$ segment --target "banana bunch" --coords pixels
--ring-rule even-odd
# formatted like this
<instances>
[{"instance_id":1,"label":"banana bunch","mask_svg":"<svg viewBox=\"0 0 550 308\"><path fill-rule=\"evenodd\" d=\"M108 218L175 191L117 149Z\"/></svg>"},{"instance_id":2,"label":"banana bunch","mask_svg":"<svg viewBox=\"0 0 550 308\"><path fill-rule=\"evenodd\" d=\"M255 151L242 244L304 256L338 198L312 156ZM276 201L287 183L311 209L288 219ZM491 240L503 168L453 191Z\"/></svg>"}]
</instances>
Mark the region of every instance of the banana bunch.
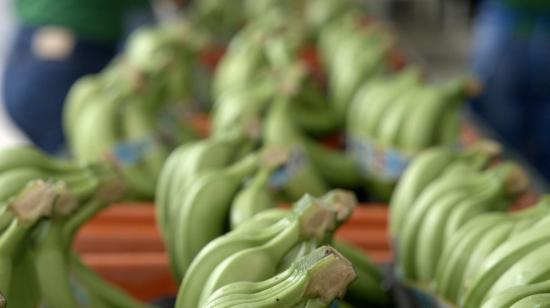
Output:
<instances>
[{"instance_id":1,"label":"banana bunch","mask_svg":"<svg viewBox=\"0 0 550 308\"><path fill-rule=\"evenodd\" d=\"M87 197L81 196L75 197L76 192L63 182L52 177L47 177L52 180L31 180L16 192L3 200L0 213L0 290L10 307L35 307L45 305L49 307L103 307L107 306L128 307L142 307L123 292L108 284L80 262L77 256L70 251L76 230L86 221L116 198L117 192L112 185L99 187L96 182L96 189L88 189Z\"/></svg>"},{"instance_id":2,"label":"banana bunch","mask_svg":"<svg viewBox=\"0 0 550 308\"><path fill-rule=\"evenodd\" d=\"M351 263L330 246L323 246L311 252L292 263L288 269L274 276L259 282L251 282L245 281L230 283L219 289L208 298L204 307L317 307L328 307L337 298L342 298L350 282L355 279L356 275Z\"/></svg>"},{"instance_id":3,"label":"banana bunch","mask_svg":"<svg viewBox=\"0 0 550 308\"><path fill-rule=\"evenodd\" d=\"M399 268L405 279L413 282L421 286L429 285L434 278L435 273L444 245L453 233L472 218L482 213L497 211L505 211L511 204L515 196L526 188L526 178L517 166L511 163L506 163L485 171L475 170L470 164L456 163L445 169L441 176L422 190L402 223L396 246L398 253Z\"/></svg>"},{"instance_id":4,"label":"banana bunch","mask_svg":"<svg viewBox=\"0 0 550 308\"><path fill-rule=\"evenodd\" d=\"M244 222L232 231L208 243L193 260L183 280L178 294L177 307L203 307L211 294L220 288L228 284L239 281L260 281L271 277L280 272L279 265L283 260L287 252L302 241L315 240L320 243L330 237L337 227L350 217L356 202L348 193L338 193L339 197L317 199L307 195L296 202L292 211L274 209L261 212L250 219Z\"/></svg>"},{"instance_id":5,"label":"banana bunch","mask_svg":"<svg viewBox=\"0 0 550 308\"><path fill-rule=\"evenodd\" d=\"M517 244L524 245L530 240L522 235L530 231L534 234L532 229L540 225L544 220L548 221L549 209L549 200L545 197L537 206L523 210L510 213L491 213L479 215L460 228L450 239L444 250L443 257L449 257L438 265L434 286L434 290L442 300L458 304L463 303L465 307L481 307L481 303L487 299L513 287L524 286L542 281L540 275L534 281L529 278L537 276L544 261L534 261L537 253L539 260L544 253L542 248L538 253L533 252L549 244L539 243L535 249L515 250L516 257L511 256L512 251L507 250L497 253L500 249L510 245L514 240ZM497 259L505 256L516 259L504 267L493 262L493 254ZM485 282L477 284L478 278L487 275ZM497 305L492 307L510 307ZM538 233L542 233L539 228ZM460 253L456 252L460 249Z\"/></svg>"},{"instance_id":6,"label":"banana bunch","mask_svg":"<svg viewBox=\"0 0 550 308\"><path fill-rule=\"evenodd\" d=\"M197 52L204 44L205 39L200 32L192 31L190 25L183 22L158 27L141 29L132 35L123 55L115 60L103 71L97 75L84 77L76 82L68 95L64 113L64 127L72 153L79 162L88 163L108 159L113 160L121 167L129 188L136 197L153 198L157 178L163 163L169 152L179 144L196 138L196 133L188 124L183 121L192 99L204 95L198 92L198 80L203 80L197 77Z\"/></svg>"},{"instance_id":7,"label":"banana bunch","mask_svg":"<svg viewBox=\"0 0 550 308\"><path fill-rule=\"evenodd\" d=\"M475 90L473 84L467 80L460 78L439 86L425 84L420 81L418 70L413 67L393 77L375 80L361 88L354 99L348 115L347 131L349 140L348 150L359 164L370 188L382 199L388 199L395 184L412 158L425 149L435 146L456 147L459 141L461 108L467 95Z\"/></svg>"},{"instance_id":8,"label":"banana bunch","mask_svg":"<svg viewBox=\"0 0 550 308\"><path fill-rule=\"evenodd\" d=\"M330 98L339 119L344 122L348 114L348 110L354 96L361 86L382 73L387 69L385 60L393 43L393 39L386 28L375 24L366 27L361 25L359 20L353 15L346 18L342 18L335 22L330 23L321 30L318 48L326 68Z\"/></svg>"},{"instance_id":9,"label":"banana bunch","mask_svg":"<svg viewBox=\"0 0 550 308\"><path fill-rule=\"evenodd\" d=\"M390 209L389 234L393 240L399 237L403 228L403 222L410 213L421 193L430 185L438 180L446 170L451 169L464 164L468 165L475 170L480 170L486 167L492 160L500 155L502 150L499 144L490 140L481 140L459 152L454 151L447 147L434 147L426 150L417 155L404 172L393 193L390 202Z\"/></svg>"}]
</instances>

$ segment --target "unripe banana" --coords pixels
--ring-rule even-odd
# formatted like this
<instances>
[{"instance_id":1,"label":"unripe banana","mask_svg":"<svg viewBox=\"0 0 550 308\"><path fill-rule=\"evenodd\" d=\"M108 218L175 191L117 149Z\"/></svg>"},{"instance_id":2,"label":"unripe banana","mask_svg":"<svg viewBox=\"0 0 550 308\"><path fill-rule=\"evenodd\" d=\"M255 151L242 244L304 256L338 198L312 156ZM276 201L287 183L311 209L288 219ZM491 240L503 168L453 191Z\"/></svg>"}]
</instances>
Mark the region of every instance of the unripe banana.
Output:
<instances>
[{"instance_id":1,"label":"unripe banana","mask_svg":"<svg viewBox=\"0 0 550 308\"><path fill-rule=\"evenodd\" d=\"M514 264L506 271L503 274L494 284L489 291L486 296L490 297L495 294L502 292L507 289L513 287L531 284L548 280L550 278L549 274L550 270L548 264L548 253L550 250L550 243L542 245L522 258Z\"/></svg>"},{"instance_id":2,"label":"unripe banana","mask_svg":"<svg viewBox=\"0 0 550 308\"><path fill-rule=\"evenodd\" d=\"M507 187L515 170L508 165L504 164L486 173L487 179L483 187L479 186L480 192L474 192L459 202L454 204L447 204L444 206L433 206L424 218L423 222L418 234L418 243L416 253L416 266L419 275L418 277L420 282L426 284L430 283L433 278L445 241L445 237L456 232L461 225L470 219L453 219L456 213L464 209L472 213L467 218L475 217L475 215L486 211L501 211L506 209L506 207L496 208L494 204L505 198L508 192ZM449 227L451 231L446 233Z\"/></svg>"},{"instance_id":3,"label":"unripe banana","mask_svg":"<svg viewBox=\"0 0 550 308\"><path fill-rule=\"evenodd\" d=\"M81 116L81 114L89 105L91 98L95 96L103 90L103 86L101 78L96 75L88 75L78 79L71 87L66 99L63 112L63 125L64 131L67 135L67 140L72 141L77 137L72 135L75 127Z\"/></svg>"},{"instance_id":4,"label":"unripe banana","mask_svg":"<svg viewBox=\"0 0 550 308\"><path fill-rule=\"evenodd\" d=\"M316 299L317 303L315 307L327 307L336 298L342 297L348 284L356 277L351 264L335 250L327 246L323 246L294 263L289 269L274 277L262 282L236 282L220 289L211 296L204 307L294 307L306 299ZM256 287L258 285L268 286L260 289Z\"/></svg>"},{"instance_id":5,"label":"unripe banana","mask_svg":"<svg viewBox=\"0 0 550 308\"><path fill-rule=\"evenodd\" d=\"M550 307L550 292L546 292L548 293L545 293L530 295L518 301L511 306L511 308L528 308L535 307L546 308Z\"/></svg>"},{"instance_id":6,"label":"unripe banana","mask_svg":"<svg viewBox=\"0 0 550 308\"><path fill-rule=\"evenodd\" d=\"M178 223L174 226L176 231L174 235L176 264L178 265L179 273L183 274L197 253L211 240L224 233L226 220L228 216L231 202L238 190L243 180L257 169L259 165L259 156L254 153L237 163L220 171L207 172L199 176L197 180L191 184L179 207L176 219Z\"/></svg>"},{"instance_id":7,"label":"unripe banana","mask_svg":"<svg viewBox=\"0 0 550 308\"><path fill-rule=\"evenodd\" d=\"M261 245L274 237L284 229L287 223L284 221L271 225L264 225L264 229L253 232L240 233L235 230L208 243L193 260L181 284L178 294L176 305L177 308L197 307L201 292L208 278L216 266L228 257L242 250L259 245Z\"/></svg>"},{"instance_id":8,"label":"unripe banana","mask_svg":"<svg viewBox=\"0 0 550 308\"><path fill-rule=\"evenodd\" d=\"M359 136L372 138L375 134L384 118L387 109L403 92L417 85L419 80L419 71L415 68L409 69L393 78L389 79L379 78L365 84L357 93L354 98L348 114L348 130Z\"/></svg>"},{"instance_id":9,"label":"unripe banana","mask_svg":"<svg viewBox=\"0 0 550 308\"><path fill-rule=\"evenodd\" d=\"M412 87L400 93L393 101L388 103L389 106L386 109L382 120L380 120L379 125L374 132L373 138L381 145L387 149L397 149L409 154L412 153L402 146L402 139L401 141L402 132L406 132L405 124L410 116L408 112L415 109L418 102L423 100L424 90L423 88Z\"/></svg>"},{"instance_id":10,"label":"unripe banana","mask_svg":"<svg viewBox=\"0 0 550 308\"><path fill-rule=\"evenodd\" d=\"M392 237L398 236L402 227L402 222L410 207L412 207L416 199L425 187L441 175L446 166L453 160L454 156L452 152L446 148L439 147L427 150L415 158L403 175L398 184L392 196L390 203L390 225L389 229Z\"/></svg>"},{"instance_id":11,"label":"unripe banana","mask_svg":"<svg viewBox=\"0 0 550 308\"><path fill-rule=\"evenodd\" d=\"M446 299L452 303L457 303L458 295L462 286L464 278L464 269L479 240L483 236L496 225L508 221L504 213L490 213L478 216L460 229L454 236L449 239L448 245L446 245L438 265L435 281L437 294ZM460 250L460 254L455 252Z\"/></svg>"},{"instance_id":12,"label":"unripe banana","mask_svg":"<svg viewBox=\"0 0 550 308\"><path fill-rule=\"evenodd\" d=\"M448 174L445 178L428 186L417 199L408 217L403 222L403 227L402 232L398 240L398 257L402 271L407 278L413 281L417 279L417 272L415 269L415 258L414 253L417 242L417 234L423 220L424 215L434 203L441 198L447 199L451 199L446 202L455 202L463 198L474 188L479 185L480 179L474 176L451 177Z\"/></svg>"},{"instance_id":13,"label":"unripe banana","mask_svg":"<svg viewBox=\"0 0 550 308\"><path fill-rule=\"evenodd\" d=\"M498 294L492 297L482 304L481 308L503 308L512 307L516 303L521 300L529 297L533 295L542 294L546 294L550 292L550 280L546 280L546 281L534 284L515 287L507 289L506 291ZM528 306L531 307L538 307L536 306Z\"/></svg>"},{"instance_id":14,"label":"unripe banana","mask_svg":"<svg viewBox=\"0 0 550 308\"><path fill-rule=\"evenodd\" d=\"M487 293L501 275L512 265L520 259L541 245L550 242L550 234L546 229L546 224L550 221L550 217L546 217L531 228L514 236L497 248L485 261L481 267L479 273L474 278L470 288L467 291L463 303L464 307L477 307L481 305Z\"/></svg>"},{"instance_id":15,"label":"unripe banana","mask_svg":"<svg viewBox=\"0 0 550 308\"><path fill-rule=\"evenodd\" d=\"M362 179L358 166L354 159L347 155L346 152L340 152L336 150L332 150L326 147L309 140L306 140L304 144L309 157L310 157L313 164L325 181L333 187L348 188L356 188L360 186Z\"/></svg>"},{"instance_id":16,"label":"unripe banana","mask_svg":"<svg viewBox=\"0 0 550 308\"><path fill-rule=\"evenodd\" d=\"M441 130L441 121L450 112L454 117L458 117L456 104L461 105L464 101L464 80L460 80L454 81L444 87L438 88L432 88L428 87L423 90L424 95L419 98L419 103L415 108L411 109L411 113L408 117L403 127L403 132L401 136L401 142L402 147L405 151L414 153L431 146L435 145L438 139L437 135ZM459 139L457 134L454 139Z\"/></svg>"},{"instance_id":17,"label":"unripe banana","mask_svg":"<svg viewBox=\"0 0 550 308\"><path fill-rule=\"evenodd\" d=\"M255 176L251 179L251 183L240 191L236 196L231 206L230 215L230 224L232 229L233 229L256 214L264 210L272 208L276 205L272 192L270 190L270 181L273 170L270 168L264 168L259 170Z\"/></svg>"},{"instance_id":18,"label":"unripe banana","mask_svg":"<svg viewBox=\"0 0 550 308\"><path fill-rule=\"evenodd\" d=\"M266 61L262 46L262 40L263 32L250 30L252 28L248 28L232 39L227 52L216 71L213 82L213 89L215 98L227 91L246 89L251 81L265 65Z\"/></svg>"},{"instance_id":19,"label":"unripe banana","mask_svg":"<svg viewBox=\"0 0 550 308\"><path fill-rule=\"evenodd\" d=\"M296 200L306 193L318 196L328 191L328 188L322 179L319 173L312 164L302 146L304 140L299 130L290 122L288 122L289 106L290 102L287 98L280 101L276 101L269 111L264 126L264 139L266 144L294 149L293 154L298 156L296 166L289 166L297 169L295 170L286 170L292 172L283 187L285 194L292 200Z\"/></svg>"},{"instance_id":20,"label":"unripe banana","mask_svg":"<svg viewBox=\"0 0 550 308\"><path fill-rule=\"evenodd\" d=\"M297 203L297 210L302 213L301 216L291 216L288 220L289 222L288 227L273 239L261 246L250 248L239 252L231 256L218 265L213 271L203 289L200 302L204 304L210 295L216 290L230 283L238 281L258 281L274 275L277 269L277 266L286 252L291 248L302 238L313 238L322 239L326 236L327 232L332 232L336 226L336 212L327 208L307 195ZM242 271L243 266L248 267L248 271ZM314 226L309 224L314 222Z\"/></svg>"},{"instance_id":21,"label":"unripe banana","mask_svg":"<svg viewBox=\"0 0 550 308\"><path fill-rule=\"evenodd\" d=\"M120 102L118 99L111 97L104 93L101 97L96 98L88 103L89 105L85 112L77 122L73 132L74 140L70 140L71 149L77 161L85 164L95 162L111 155L112 150L119 140L119 119Z\"/></svg>"},{"instance_id":22,"label":"unripe banana","mask_svg":"<svg viewBox=\"0 0 550 308\"><path fill-rule=\"evenodd\" d=\"M0 173L14 169L23 167L34 168L50 172L70 172L78 170L79 166L72 161L60 160L49 157L35 148L30 146L19 146L1 150L0 153Z\"/></svg>"}]
</instances>

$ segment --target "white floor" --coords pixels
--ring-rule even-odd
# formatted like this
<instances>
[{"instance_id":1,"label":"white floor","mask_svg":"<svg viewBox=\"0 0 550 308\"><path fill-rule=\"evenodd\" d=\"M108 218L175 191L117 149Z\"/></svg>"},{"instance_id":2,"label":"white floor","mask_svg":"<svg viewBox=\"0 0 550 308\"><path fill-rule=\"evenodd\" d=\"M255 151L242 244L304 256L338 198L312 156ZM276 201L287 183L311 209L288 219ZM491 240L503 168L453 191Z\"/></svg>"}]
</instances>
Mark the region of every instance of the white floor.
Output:
<instances>
[{"instance_id":1,"label":"white floor","mask_svg":"<svg viewBox=\"0 0 550 308\"><path fill-rule=\"evenodd\" d=\"M0 1L0 71L3 72L4 65L8 50L9 43L14 29L14 23L10 5L16 1ZM0 149L10 147L27 142L26 138L17 130L5 113L3 106L3 104L0 104ZM0 73L0 83L2 77ZM1 94L1 88L0 89L0 93ZM0 100L2 96L0 95Z\"/></svg>"}]
</instances>

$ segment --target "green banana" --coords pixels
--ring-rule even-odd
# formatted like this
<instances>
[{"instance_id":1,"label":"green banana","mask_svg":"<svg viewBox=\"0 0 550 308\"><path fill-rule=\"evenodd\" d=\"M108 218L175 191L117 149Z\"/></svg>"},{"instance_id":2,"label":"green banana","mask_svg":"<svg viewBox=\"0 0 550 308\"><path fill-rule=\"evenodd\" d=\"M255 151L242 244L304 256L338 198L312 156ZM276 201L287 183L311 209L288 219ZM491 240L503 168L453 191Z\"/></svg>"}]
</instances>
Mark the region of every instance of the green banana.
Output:
<instances>
[{"instance_id":1,"label":"green banana","mask_svg":"<svg viewBox=\"0 0 550 308\"><path fill-rule=\"evenodd\" d=\"M479 267L487 257L493 251L511 236L514 229L518 223L514 223L513 221L506 221L495 225L493 229L478 240L478 245L473 250L466 263L466 265L463 269L463 277L474 277L479 270ZM462 295L459 290L457 298L460 298Z\"/></svg>"},{"instance_id":2,"label":"green banana","mask_svg":"<svg viewBox=\"0 0 550 308\"><path fill-rule=\"evenodd\" d=\"M402 147L403 141L401 138L406 131L405 124L410 117L409 111L414 110L418 107L414 105L419 101L422 101L424 93L424 88L410 88L405 91L403 91L391 102L389 102L383 118L379 124L372 137L382 146L389 149L395 149L404 150L408 148ZM412 153L408 151L403 151L407 153Z\"/></svg>"},{"instance_id":3,"label":"green banana","mask_svg":"<svg viewBox=\"0 0 550 308\"><path fill-rule=\"evenodd\" d=\"M440 296L452 303L457 303L459 290L461 288L464 277L464 269L474 249L479 244L479 239L496 225L507 220L504 213L488 213L479 216L465 225L454 235L449 240L448 245L445 245L438 267L435 278L435 289ZM462 253L455 253L459 251Z\"/></svg>"},{"instance_id":4,"label":"green banana","mask_svg":"<svg viewBox=\"0 0 550 308\"><path fill-rule=\"evenodd\" d=\"M415 202L406 220L404 220L401 234L398 240L398 255L399 263L404 274L409 280L417 280L417 272L415 269L415 258L414 253L417 242L417 238L418 230L422 223L424 216L437 200L443 198L452 203L456 202L463 198L472 189L478 186L480 179L474 176L452 177L448 175L437 182L431 184L425 189Z\"/></svg>"},{"instance_id":5,"label":"green banana","mask_svg":"<svg viewBox=\"0 0 550 308\"><path fill-rule=\"evenodd\" d=\"M204 307L294 307L305 299L316 299L317 304L309 307L327 307L336 298L342 297L348 284L355 278L355 273L349 262L331 247L323 246L297 261L287 270L267 280L259 282L236 282L223 287L210 296Z\"/></svg>"},{"instance_id":6,"label":"green banana","mask_svg":"<svg viewBox=\"0 0 550 308\"><path fill-rule=\"evenodd\" d=\"M265 210L255 215L238 226L231 232L240 233L244 234L264 229L265 227L273 224L291 215L291 211L286 209L276 208Z\"/></svg>"},{"instance_id":7,"label":"green banana","mask_svg":"<svg viewBox=\"0 0 550 308\"><path fill-rule=\"evenodd\" d=\"M550 234L545 228L545 224L550 221L550 217L546 217L531 228L514 236L500 246L487 257L480 269L479 273L474 278L470 288L466 289L465 297L463 303L464 307L477 307L481 305L489 290L508 268L529 253L541 245L550 241Z\"/></svg>"},{"instance_id":8,"label":"green banana","mask_svg":"<svg viewBox=\"0 0 550 308\"><path fill-rule=\"evenodd\" d=\"M230 256L242 250L262 244L271 239L281 232L288 223L285 220L280 222L268 225L263 229L256 230L256 232L237 232L238 229L233 231L210 242L197 254L184 277L178 292L176 307L180 308L193 307L197 307L202 289L213 269L225 259Z\"/></svg>"},{"instance_id":9,"label":"green banana","mask_svg":"<svg viewBox=\"0 0 550 308\"><path fill-rule=\"evenodd\" d=\"M55 159L47 156L36 148L29 146L19 146L11 148L0 150L0 174L10 170L24 167L25 168L32 168L56 173L61 172L70 172L78 170L80 167L75 162L66 160Z\"/></svg>"},{"instance_id":10,"label":"green banana","mask_svg":"<svg viewBox=\"0 0 550 308\"><path fill-rule=\"evenodd\" d=\"M266 64L265 55L263 51L261 38L264 34L260 31L253 31L251 26L242 31L231 40L228 50L219 65L214 76L213 85L214 98L218 97L227 91L246 89L253 80Z\"/></svg>"},{"instance_id":11,"label":"green banana","mask_svg":"<svg viewBox=\"0 0 550 308\"><path fill-rule=\"evenodd\" d=\"M463 103L464 81L460 79L440 88L425 88L417 106L413 109L403 125L403 132L400 137L401 145L404 150L408 152L414 153L433 145L436 144L437 134L441 129L442 118L449 112L454 112L456 117L459 117L456 113L457 110L455 105Z\"/></svg>"},{"instance_id":12,"label":"green banana","mask_svg":"<svg viewBox=\"0 0 550 308\"><path fill-rule=\"evenodd\" d=\"M85 111L89 104L90 99L99 93L103 90L103 84L100 76L96 75L88 75L78 79L71 87L65 101L63 113L63 127L69 141L73 140L77 137L73 135L73 130L81 115L81 113Z\"/></svg>"},{"instance_id":13,"label":"green banana","mask_svg":"<svg viewBox=\"0 0 550 308\"><path fill-rule=\"evenodd\" d=\"M359 167L353 158L352 158L345 152L330 149L313 141L307 140L304 144L305 149L313 164L316 169L326 182L333 187L348 188L355 188L359 187L362 181L362 177L359 170Z\"/></svg>"},{"instance_id":14,"label":"green banana","mask_svg":"<svg viewBox=\"0 0 550 308\"><path fill-rule=\"evenodd\" d=\"M533 295L541 294L545 294L550 292L550 280L534 284L515 287L507 289L506 291L498 294L492 297L483 303L482 308L500 308L511 307L517 302L523 299ZM530 307L536 307L535 305Z\"/></svg>"},{"instance_id":15,"label":"green banana","mask_svg":"<svg viewBox=\"0 0 550 308\"><path fill-rule=\"evenodd\" d=\"M6 230L0 236L0 288L0 292L5 295L9 295L9 292L12 281L12 275L14 258L21 246L24 240L33 224L27 224L23 223L17 219L14 219Z\"/></svg>"},{"instance_id":16,"label":"green banana","mask_svg":"<svg viewBox=\"0 0 550 308\"><path fill-rule=\"evenodd\" d=\"M316 238L320 240L324 238L327 232L332 232L336 226L336 212L325 207L311 197L306 195L298 202L297 206L303 213L301 217L295 215L289 218L289 224L283 231L271 240L263 245L240 251L227 258L214 269L203 289L199 303L204 304L210 295L216 290L230 283L238 281L258 281L269 277L275 274L278 265L285 253L297 243L300 239L305 237ZM242 271L243 266L250 270ZM314 225L310 224L315 221Z\"/></svg>"},{"instance_id":17,"label":"green banana","mask_svg":"<svg viewBox=\"0 0 550 308\"><path fill-rule=\"evenodd\" d=\"M246 220L253 216L257 213L267 209L273 208L276 204L270 189L270 179L273 172L272 168L263 168L258 171L255 176L251 179L251 183L237 194L231 206L230 213L230 223L232 230Z\"/></svg>"},{"instance_id":18,"label":"green banana","mask_svg":"<svg viewBox=\"0 0 550 308\"><path fill-rule=\"evenodd\" d=\"M53 307L78 307L78 303L73 295L69 279L68 257L64 248L63 235L62 229L63 225L59 222L44 222L38 232L34 247L35 255L35 267L40 288L41 297L48 306ZM55 287L52 287L52 281L55 281Z\"/></svg>"},{"instance_id":19,"label":"green banana","mask_svg":"<svg viewBox=\"0 0 550 308\"><path fill-rule=\"evenodd\" d=\"M533 307L542 308L546 308L550 307L550 292L547 293L537 294L536 294L528 296L520 300L512 305L511 308L528 308Z\"/></svg>"},{"instance_id":20,"label":"green banana","mask_svg":"<svg viewBox=\"0 0 550 308\"><path fill-rule=\"evenodd\" d=\"M318 196L328 191L327 185L322 179L318 170L314 167L302 145L304 138L299 130L288 120L289 107L290 101L284 97L282 101L276 101L269 111L265 120L263 136L265 144L272 146L279 146L294 149L291 153L297 155L298 166L289 165L286 171L291 173L286 180L283 187L284 193L292 200L296 200L306 193ZM295 170L287 170L290 167Z\"/></svg>"},{"instance_id":21,"label":"green banana","mask_svg":"<svg viewBox=\"0 0 550 308\"><path fill-rule=\"evenodd\" d=\"M487 172L494 175L496 179L500 179L500 181L505 181L500 183L501 186L499 196L497 196L487 203L490 207L489 210L500 211L506 210L511 204L510 200L524 191L528 185L528 179L527 177L520 167L513 163L504 163L499 166ZM448 222L445 228L445 234L447 238L452 234L465 222L476 216L485 209L474 204L454 209L452 213L449 215Z\"/></svg>"},{"instance_id":22,"label":"green banana","mask_svg":"<svg viewBox=\"0 0 550 308\"><path fill-rule=\"evenodd\" d=\"M391 198L390 205L390 222L389 229L390 235L394 238L398 236L402 227L402 223L410 207L414 206L414 202L421 193L427 186L441 175L443 171L455 157L449 149L442 147L437 147L425 151L416 157L408 167L400 180Z\"/></svg>"},{"instance_id":23,"label":"green banana","mask_svg":"<svg viewBox=\"0 0 550 308\"><path fill-rule=\"evenodd\" d=\"M479 193L472 192L472 194L458 203L453 204L451 203L444 206L433 207L426 215L418 234L418 243L416 253L416 268L418 269L419 281L426 284L430 282L433 278L444 243L449 234L454 234L459 227L469 219L459 219L454 221L455 213L459 212L463 209L468 209L476 213L480 213L486 211L494 211L505 210L502 206L497 207L493 206L508 193L507 189L513 175L516 170L513 165L504 164L488 172L489 178L484 186ZM469 216L474 218L474 213Z\"/></svg>"},{"instance_id":24,"label":"green banana","mask_svg":"<svg viewBox=\"0 0 550 308\"><path fill-rule=\"evenodd\" d=\"M189 187L186 194L180 204L176 219L177 223L174 227L176 231L174 235L174 251L180 275L183 275L194 257L209 241L224 233L226 221L231 203L243 180L259 167L259 154L253 153L236 163L220 171L207 172L199 176Z\"/></svg>"},{"instance_id":25,"label":"green banana","mask_svg":"<svg viewBox=\"0 0 550 308\"><path fill-rule=\"evenodd\" d=\"M348 112L348 107L353 96L357 90L364 81L377 75L384 69L383 58L386 54L390 41L383 35L379 35L372 32L363 32L358 31L348 34L338 47L334 55L334 61L329 64L329 81L331 94L337 115L343 120Z\"/></svg>"},{"instance_id":26,"label":"green banana","mask_svg":"<svg viewBox=\"0 0 550 308\"><path fill-rule=\"evenodd\" d=\"M266 110L272 103L274 94L275 94L271 80L267 79L256 87L226 92L219 96L213 111L212 122L212 135L224 134L230 129L237 127L244 127L259 120Z\"/></svg>"},{"instance_id":27,"label":"green banana","mask_svg":"<svg viewBox=\"0 0 550 308\"><path fill-rule=\"evenodd\" d=\"M431 239L430 238L432 234L426 232L428 226L435 228L435 231L442 227L438 218L441 218L441 213L450 209L466 201L471 194L476 194L476 189L472 188L457 189L448 193L439 199L434 201L424 214L421 220L416 221L417 226L415 231L411 228L407 228L407 224L405 224L404 233L404 237L416 244L415 245L414 251L408 252L411 246L407 245L399 246L400 256L403 251L405 274L412 273L408 276L421 285L427 285L431 278L433 267L437 264L427 264L427 260L421 258L429 258L432 263L436 259L437 255L441 250L442 241L441 236ZM416 232L409 236L408 232ZM427 242L432 239L435 242Z\"/></svg>"},{"instance_id":28,"label":"green banana","mask_svg":"<svg viewBox=\"0 0 550 308\"><path fill-rule=\"evenodd\" d=\"M548 280L550 269L548 266L548 252L550 249L550 244L545 244L528 254L514 264L496 281L487 294L488 297L490 297L512 287L536 283Z\"/></svg>"},{"instance_id":29,"label":"green banana","mask_svg":"<svg viewBox=\"0 0 550 308\"><path fill-rule=\"evenodd\" d=\"M114 97L104 94L90 102L85 112L77 122L72 133L74 140L70 140L71 149L78 162L86 164L98 161L111 155L112 148L118 143L120 130L119 123L120 100Z\"/></svg>"},{"instance_id":30,"label":"green banana","mask_svg":"<svg viewBox=\"0 0 550 308\"><path fill-rule=\"evenodd\" d=\"M384 118L388 108L403 92L408 90L418 84L419 80L419 71L415 68L411 68L391 79L376 79L362 87L354 99L350 111L348 119L349 121L348 129L360 136L371 137L375 136L381 122Z\"/></svg>"},{"instance_id":31,"label":"green banana","mask_svg":"<svg viewBox=\"0 0 550 308\"><path fill-rule=\"evenodd\" d=\"M15 257L12 272L12 279L9 292L6 297L9 299L10 306L24 308L31 308L38 307L40 302L40 297L39 286L37 282L36 273L34 266L34 258L32 250L28 249L21 249ZM29 247L28 238L26 243L21 243L22 247Z\"/></svg>"}]
</instances>

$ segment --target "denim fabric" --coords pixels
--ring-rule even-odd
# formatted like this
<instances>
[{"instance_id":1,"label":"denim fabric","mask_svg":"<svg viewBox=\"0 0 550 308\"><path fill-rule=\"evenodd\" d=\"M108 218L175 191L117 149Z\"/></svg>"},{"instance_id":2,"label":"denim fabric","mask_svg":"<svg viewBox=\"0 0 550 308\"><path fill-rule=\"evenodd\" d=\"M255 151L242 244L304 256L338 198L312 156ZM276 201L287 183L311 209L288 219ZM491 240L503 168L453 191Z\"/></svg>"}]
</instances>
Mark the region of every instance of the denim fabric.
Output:
<instances>
[{"instance_id":1,"label":"denim fabric","mask_svg":"<svg viewBox=\"0 0 550 308\"><path fill-rule=\"evenodd\" d=\"M482 9L478 18L474 41L473 58L473 70L484 85L484 93L471 104L473 108L489 125L493 127L507 145L512 146L534 163L544 175L550 176L550 141L550 16L527 16L488 2Z\"/></svg>"},{"instance_id":2,"label":"denim fabric","mask_svg":"<svg viewBox=\"0 0 550 308\"><path fill-rule=\"evenodd\" d=\"M64 139L62 127L62 113L65 97L72 84L81 76L98 72L114 57L116 50L116 46L98 44L77 40L73 52L66 58L57 60L45 59L36 56L32 50L32 39L38 28L30 27L21 27L16 35L12 49L7 60L3 88L4 95L3 100L8 114L14 122L28 137L34 144L48 153L55 154L60 152L64 144Z\"/></svg>"}]
</instances>

